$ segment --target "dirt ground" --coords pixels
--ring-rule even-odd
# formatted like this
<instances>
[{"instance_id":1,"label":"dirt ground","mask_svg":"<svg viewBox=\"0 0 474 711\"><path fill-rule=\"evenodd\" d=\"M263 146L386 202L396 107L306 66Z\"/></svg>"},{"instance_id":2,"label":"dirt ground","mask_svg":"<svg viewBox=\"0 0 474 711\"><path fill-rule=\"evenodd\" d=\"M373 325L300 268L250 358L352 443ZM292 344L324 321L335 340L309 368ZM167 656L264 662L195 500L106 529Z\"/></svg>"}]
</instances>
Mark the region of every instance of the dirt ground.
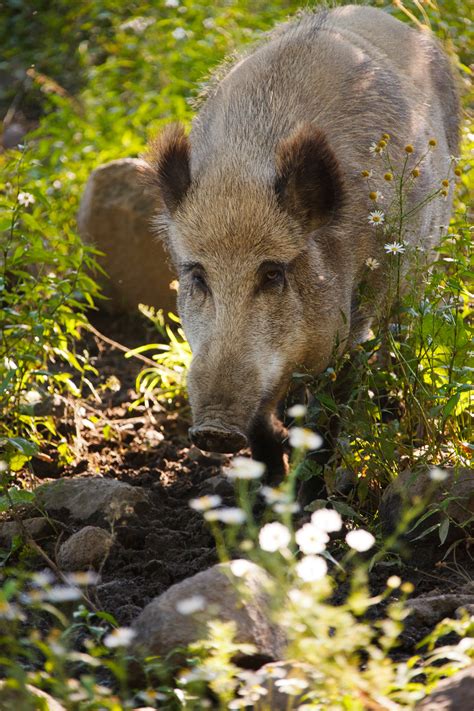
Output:
<instances>
[{"instance_id":1,"label":"dirt ground","mask_svg":"<svg viewBox=\"0 0 474 711\"><path fill-rule=\"evenodd\" d=\"M136 399L135 378L141 367L140 361L124 358L123 353L98 337L87 334L84 342L99 373L93 380L101 402L91 394L82 405L81 416L98 418L96 426L77 429L77 419L67 407L61 424L65 433L80 433L76 443L80 457L74 466L59 467L54 461L47 463L35 460L34 467L37 483L61 477L81 477L91 475L113 478L146 489L150 501L138 505L134 514L114 525L115 539L114 546L101 572L101 583L90 593L97 606L113 614L120 624L127 625L137 616L144 606L170 586L214 564L218 560L213 539L201 514L190 509L188 502L190 498L212 493L218 493L227 505L234 504L233 485L221 475L221 467L227 460L221 456L205 456L187 442L188 415L185 406L173 411L150 412L145 410L129 410L130 404ZM377 565L371 573L370 583L374 593L383 591L388 576L397 574L415 585L415 596L432 591L436 593L454 592L469 579L474 579L474 563L466 546L458 549L457 560L423 568L423 550L411 565ZM131 347L156 339L140 322L101 316L94 321L96 328L110 338ZM71 519L65 509L55 516L63 532L40 543L53 559L59 543L86 524L109 526L99 515L80 523ZM431 630L408 620L394 656L405 658L414 653L417 644ZM347 587L342 581L335 598L343 599ZM110 425L111 437L105 438L103 428L106 423ZM116 387L106 389L103 385L113 377ZM33 559L32 566L45 567L42 561ZM381 615L383 609L378 608L370 614Z\"/></svg>"}]
</instances>

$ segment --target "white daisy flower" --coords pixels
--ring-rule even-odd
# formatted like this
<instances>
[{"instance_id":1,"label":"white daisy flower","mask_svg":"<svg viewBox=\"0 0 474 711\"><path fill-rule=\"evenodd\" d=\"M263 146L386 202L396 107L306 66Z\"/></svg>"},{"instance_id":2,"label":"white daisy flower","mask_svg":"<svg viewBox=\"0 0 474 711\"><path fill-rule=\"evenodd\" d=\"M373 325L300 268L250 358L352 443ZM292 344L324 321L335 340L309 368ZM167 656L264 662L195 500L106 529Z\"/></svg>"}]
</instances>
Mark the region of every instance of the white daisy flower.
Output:
<instances>
[{"instance_id":1,"label":"white daisy flower","mask_svg":"<svg viewBox=\"0 0 474 711\"><path fill-rule=\"evenodd\" d=\"M306 428L294 427L289 430L289 442L292 447L296 449L313 450L320 448L323 443L321 436Z\"/></svg>"},{"instance_id":2,"label":"white daisy flower","mask_svg":"<svg viewBox=\"0 0 474 711\"><path fill-rule=\"evenodd\" d=\"M55 586L48 590L44 594L44 598L49 601L57 603L62 602L67 602L76 600L81 598L81 593L77 587L69 586Z\"/></svg>"},{"instance_id":3,"label":"white daisy flower","mask_svg":"<svg viewBox=\"0 0 474 711\"><path fill-rule=\"evenodd\" d=\"M302 678L292 677L287 677L289 678L280 679L275 682L275 685L281 693L293 696L300 694L304 689L308 687L308 682Z\"/></svg>"},{"instance_id":4,"label":"white daisy flower","mask_svg":"<svg viewBox=\"0 0 474 711\"><path fill-rule=\"evenodd\" d=\"M442 469L437 467L432 467L429 472L429 476L432 481L439 482L445 481L449 476L449 475L446 471Z\"/></svg>"},{"instance_id":5,"label":"white daisy flower","mask_svg":"<svg viewBox=\"0 0 474 711\"><path fill-rule=\"evenodd\" d=\"M342 526L342 519L338 512L333 509L322 508L315 511L311 517L311 524L317 528L327 533L339 531Z\"/></svg>"},{"instance_id":6,"label":"white daisy flower","mask_svg":"<svg viewBox=\"0 0 474 711\"><path fill-rule=\"evenodd\" d=\"M206 511L204 514L204 518L208 521L219 521L226 524L237 525L242 524L246 519L246 514L242 509L234 507L230 507L226 508L216 509Z\"/></svg>"},{"instance_id":7,"label":"white daisy flower","mask_svg":"<svg viewBox=\"0 0 474 711\"><path fill-rule=\"evenodd\" d=\"M136 636L136 632L132 629L128 627L120 627L113 630L110 634L106 635L103 641L105 646L112 649L113 648L124 647L129 646L132 641Z\"/></svg>"},{"instance_id":8,"label":"white daisy flower","mask_svg":"<svg viewBox=\"0 0 474 711\"><path fill-rule=\"evenodd\" d=\"M248 480L261 478L265 471L265 465L262 463L246 457L235 457L231 463L231 467L225 470L227 477L231 479L243 479Z\"/></svg>"},{"instance_id":9,"label":"white daisy flower","mask_svg":"<svg viewBox=\"0 0 474 711\"><path fill-rule=\"evenodd\" d=\"M179 27L178 27L171 33L174 39L179 40L185 39L187 37L187 33L183 28Z\"/></svg>"},{"instance_id":10,"label":"white daisy flower","mask_svg":"<svg viewBox=\"0 0 474 711\"><path fill-rule=\"evenodd\" d=\"M291 501L290 497L287 493L280 490L280 489L267 486L262 486L260 491L264 498L267 504L272 505L276 503L290 503Z\"/></svg>"},{"instance_id":11,"label":"white daisy flower","mask_svg":"<svg viewBox=\"0 0 474 711\"><path fill-rule=\"evenodd\" d=\"M307 523L298 530L295 535L295 539L301 551L307 555L320 553L324 551L326 547L326 543L329 541L329 537L326 532L318 528L311 523Z\"/></svg>"},{"instance_id":12,"label":"white daisy flower","mask_svg":"<svg viewBox=\"0 0 474 711\"><path fill-rule=\"evenodd\" d=\"M369 152L374 156L378 156L382 154L384 152L383 151L382 147L377 144L379 143L373 142L372 142L369 148Z\"/></svg>"},{"instance_id":13,"label":"white daisy flower","mask_svg":"<svg viewBox=\"0 0 474 711\"><path fill-rule=\"evenodd\" d=\"M366 266L370 268L369 269L373 271L379 268L380 267L380 263L374 258L369 257L365 262Z\"/></svg>"},{"instance_id":14,"label":"white daisy flower","mask_svg":"<svg viewBox=\"0 0 474 711\"><path fill-rule=\"evenodd\" d=\"M345 540L348 545L354 550L361 552L365 552L371 548L375 544L375 539L373 535L369 532L363 529L358 529L349 532L346 536Z\"/></svg>"},{"instance_id":15,"label":"white daisy flower","mask_svg":"<svg viewBox=\"0 0 474 711\"><path fill-rule=\"evenodd\" d=\"M27 206L35 203L35 198L31 193L25 192L20 192L18 195L17 199L19 204L26 207Z\"/></svg>"},{"instance_id":16,"label":"white daisy flower","mask_svg":"<svg viewBox=\"0 0 474 711\"><path fill-rule=\"evenodd\" d=\"M197 612L205 609L206 605L206 599L201 595L195 595L190 597L182 599L176 602L175 609L182 615L191 615Z\"/></svg>"},{"instance_id":17,"label":"white daisy flower","mask_svg":"<svg viewBox=\"0 0 474 711\"><path fill-rule=\"evenodd\" d=\"M395 242L393 243L386 243L384 246L385 251L389 254L401 254L405 252L405 246L400 242Z\"/></svg>"},{"instance_id":18,"label":"white daisy flower","mask_svg":"<svg viewBox=\"0 0 474 711\"><path fill-rule=\"evenodd\" d=\"M273 522L263 526L259 533L259 543L262 550L269 552L275 552L283 549L287 547L291 540L291 534L288 528L279 522Z\"/></svg>"},{"instance_id":19,"label":"white daisy flower","mask_svg":"<svg viewBox=\"0 0 474 711\"><path fill-rule=\"evenodd\" d=\"M220 506L222 502L222 498L218 495L208 495L197 498L189 500L189 506L193 509L200 512L207 511L214 508Z\"/></svg>"},{"instance_id":20,"label":"white daisy flower","mask_svg":"<svg viewBox=\"0 0 474 711\"><path fill-rule=\"evenodd\" d=\"M402 581L400 577L395 575L391 576L387 579L387 587L391 588L392 589L396 589L400 587L402 583Z\"/></svg>"},{"instance_id":21,"label":"white daisy flower","mask_svg":"<svg viewBox=\"0 0 474 711\"><path fill-rule=\"evenodd\" d=\"M307 412L307 409L305 405L301 404L295 404L287 410L287 414L291 417L296 418L301 418L305 416Z\"/></svg>"},{"instance_id":22,"label":"white daisy flower","mask_svg":"<svg viewBox=\"0 0 474 711\"><path fill-rule=\"evenodd\" d=\"M327 563L322 557L315 555L307 555L296 565L296 571L299 577L305 582L315 582L324 578L327 572Z\"/></svg>"},{"instance_id":23,"label":"white daisy flower","mask_svg":"<svg viewBox=\"0 0 474 711\"><path fill-rule=\"evenodd\" d=\"M300 509L299 504L295 502L291 502L283 503L285 502L274 503L273 509L276 513L281 514L292 513L290 514L297 513Z\"/></svg>"},{"instance_id":24,"label":"white daisy flower","mask_svg":"<svg viewBox=\"0 0 474 711\"><path fill-rule=\"evenodd\" d=\"M81 586L97 585L101 577L95 572L91 571L85 571L83 572L75 572L66 574L65 577L67 581L70 585Z\"/></svg>"},{"instance_id":25,"label":"white daisy flower","mask_svg":"<svg viewBox=\"0 0 474 711\"><path fill-rule=\"evenodd\" d=\"M377 226L383 224L385 219L384 213L380 210L374 210L369 213L368 220L369 224Z\"/></svg>"}]
</instances>

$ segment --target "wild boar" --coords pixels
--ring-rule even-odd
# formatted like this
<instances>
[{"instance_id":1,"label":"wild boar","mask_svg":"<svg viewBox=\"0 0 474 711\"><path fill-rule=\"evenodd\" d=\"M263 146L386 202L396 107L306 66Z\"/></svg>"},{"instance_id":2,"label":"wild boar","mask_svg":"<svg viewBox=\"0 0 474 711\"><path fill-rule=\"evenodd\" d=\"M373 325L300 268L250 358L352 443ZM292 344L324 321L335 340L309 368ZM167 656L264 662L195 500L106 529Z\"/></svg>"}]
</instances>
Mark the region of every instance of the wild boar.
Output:
<instances>
[{"instance_id":1,"label":"wild boar","mask_svg":"<svg viewBox=\"0 0 474 711\"><path fill-rule=\"evenodd\" d=\"M435 199L418 210L414 209L429 193L437 190L450 171L450 155L456 153L458 142L458 100L448 61L429 32L418 32L380 10L355 6L304 14L280 27L211 82L188 137L180 124L169 125L149 146L147 175L167 209L156 218L156 226L164 235L179 276L178 310L194 356L187 381L194 422L189 432L191 440L202 450L231 453L250 444L254 458L263 461L275 476L283 475L283 448L274 413L289 384L295 365L319 373L329 365L334 350L349 349L363 337L385 297L386 281L384 244L391 239L368 221L373 205L363 170L371 170L373 184L383 184L384 160L370 152L370 145L388 133L395 174L406 159L410 168L426 153L421 172L405 197L405 214L413 210L414 219L404 218L404 239L408 244L429 246L439 233L439 225L448 222L451 196ZM363 282L373 296L369 304L361 304L358 294ZM385 200L392 199L395 181L384 183ZM367 259L378 260L380 269L368 269ZM436 138L436 148L429 150L429 140Z\"/></svg>"}]
</instances>

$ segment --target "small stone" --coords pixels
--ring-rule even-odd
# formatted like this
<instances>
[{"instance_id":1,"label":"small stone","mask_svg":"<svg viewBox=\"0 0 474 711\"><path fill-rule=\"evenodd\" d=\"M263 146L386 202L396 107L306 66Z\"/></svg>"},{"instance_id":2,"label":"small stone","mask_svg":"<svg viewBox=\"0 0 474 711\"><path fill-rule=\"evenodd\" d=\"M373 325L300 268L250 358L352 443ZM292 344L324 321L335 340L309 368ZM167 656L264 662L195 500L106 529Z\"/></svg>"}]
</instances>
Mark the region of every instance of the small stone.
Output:
<instances>
[{"instance_id":1,"label":"small stone","mask_svg":"<svg viewBox=\"0 0 474 711\"><path fill-rule=\"evenodd\" d=\"M255 564L241 560L216 565L174 585L147 605L133 626L137 634L135 643L137 651L165 656L178 647L184 647L207 637L207 623L215 619L225 622L233 621L236 626L235 641L255 645L257 657L269 660L281 657L284 645L283 633L270 619L270 611L268 587L270 580L265 571Z\"/></svg>"},{"instance_id":2,"label":"small stone","mask_svg":"<svg viewBox=\"0 0 474 711\"><path fill-rule=\"evenodd\" d=\"M47 518L43 517L35 517L28 519L24 519L22 523L28 534L35 540L39 540L47 536L51 531L51 527ZM7 521L0 524L0 541L6 545L10 546L16 536L23 536L22 528L19 522L15 521Z\"/></svg>"},{"instance_id":3,"label":"small stone","mask_svg":"<svg viewBox=\"0 0 474 711\"><path fill-rule=\"evenodd\" d=\"M57 564L62 570L69 571L79 571L86 570L91 567L95 568L99 568L107 558L114 540L113 536L108 532L103 529L92 526L87 526L82 529L70 537L66 542L62 544L58 552L57 559Z\"/></svg>"},{"instance_id":4,"label":"small stone","mask_svg":"<svg viewBox=\"0 0 474 711\"><path fill-rule=\"evenodd\" d=\"M415 711L472 711L474 707L474 664L465 669L454 674L454 675L439 682L435 689L419 703L415 707Z\"/></svg>"},{"instance_id":5,"label":"small stone","mask_svg":"<svg viewBox=\"0 0 474 711\"><path fill-rule=\"evenodd\" d=\"M116 520L132 512L138 503L147 501L146 493L140 488L112 479L106 479L98 477L84 477L72 479L63 479L43 485L36 490L36 504L45 511L50 512L61 509L67 509L72 517L80 521L85 521L95 514L101 512L106 520Z\"/></svg>"},{"instance_id":6,"label":"small stone","mask_svg":"<svg viewBox=\"0 0 474 711\"><path fill-rule=\"evenodd\" d=\"M474 595L452 594L446 594L438 595L432 595L422 596L408 600L407 607L411 610L411 614L421 623L432 627L446 617L454 617L458 608L474 604Z\"/></svg>"},{"instance_id":7,"label":"small stone","mask_svg":"<svg viewBox=\"0 0 474 711\"><path fill-rule=\"evenodd\" d=\"M22 141L27 132L27 128L19 123L12 123L5 128L1 136L1 142L2 146L6 149L13 148L19 145Z\"/></svg>"}]
</instances>

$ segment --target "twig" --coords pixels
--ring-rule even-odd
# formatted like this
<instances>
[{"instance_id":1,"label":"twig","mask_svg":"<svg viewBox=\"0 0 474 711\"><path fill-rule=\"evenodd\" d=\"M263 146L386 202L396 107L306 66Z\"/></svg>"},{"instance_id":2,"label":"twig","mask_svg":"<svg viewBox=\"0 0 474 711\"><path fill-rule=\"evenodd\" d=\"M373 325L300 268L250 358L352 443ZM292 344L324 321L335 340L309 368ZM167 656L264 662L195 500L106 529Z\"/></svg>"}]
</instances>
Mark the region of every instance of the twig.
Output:
<instances>
[{"instance_id":1,"label":"twig","mask_svg":"<svg viewBox=\"0 0 474 711\"><path fill-rule=\"evenodd\" d=\"M133 352L133 349L130 349L100 332L90 323L85 323L83 326L101 340L107 343L113 347L143 362L149 366L154 368L158 367L171 373L175 374L170 368L166 367L147 357Z\"/></svg>"}]
</instances>

